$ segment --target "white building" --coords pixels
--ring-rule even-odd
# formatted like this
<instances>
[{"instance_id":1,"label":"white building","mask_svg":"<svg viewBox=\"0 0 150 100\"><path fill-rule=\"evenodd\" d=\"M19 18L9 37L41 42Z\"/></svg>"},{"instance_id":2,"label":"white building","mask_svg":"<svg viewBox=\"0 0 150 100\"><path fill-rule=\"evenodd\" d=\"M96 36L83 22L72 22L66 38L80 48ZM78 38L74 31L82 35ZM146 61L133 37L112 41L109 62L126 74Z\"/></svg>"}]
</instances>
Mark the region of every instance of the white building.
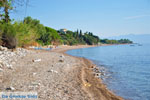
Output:
<instances>
[{"instance_id":1,"label":"white building","mask_svg":"<svg viewBox=\"0 0 150 100\"><path fill-rule=\"evenodd\" d=\"M60 29L59 31L60 33L64 33L64 35L67 31L67 29Z\"/></svg>"}]
</instances>

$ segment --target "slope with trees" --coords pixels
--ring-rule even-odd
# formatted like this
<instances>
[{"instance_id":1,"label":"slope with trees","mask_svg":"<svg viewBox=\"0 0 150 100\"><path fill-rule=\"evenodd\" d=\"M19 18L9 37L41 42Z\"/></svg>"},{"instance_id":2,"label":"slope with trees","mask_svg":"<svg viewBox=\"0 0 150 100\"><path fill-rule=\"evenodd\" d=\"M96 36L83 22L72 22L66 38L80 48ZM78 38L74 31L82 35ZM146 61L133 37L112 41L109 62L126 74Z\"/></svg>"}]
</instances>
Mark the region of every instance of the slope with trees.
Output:
<instances>
[{"instance_id":1,"label":"slope with trees","mask_svg":"<svg viewBox=\"0 0 150 100\"><path fill-rule=\"evenodd\" d=\"M10 49L16 48L17 46L22 47L30 46L34 44L35 43L37 43L41 45L57 45L61 44L74 45L82 44L83 45L87 44L88 45L96 45L100 43L113 44L117 44L132 43L132 41L125 39L117 40L99 39L99 37L95 35L91 32L87 32L83 33L82 30L78 30L74 32L72 31L68 31L64 33L61 32L49 27L45 26L42 24L41 24L39 20L31 18L32 17L25 17L23 21L14 21L10 19L9 13L17 7L15 6L26 5L28 1L29 0L0 0L0 45L2 45L9 48Z\"/></svg>"}]
</instances>

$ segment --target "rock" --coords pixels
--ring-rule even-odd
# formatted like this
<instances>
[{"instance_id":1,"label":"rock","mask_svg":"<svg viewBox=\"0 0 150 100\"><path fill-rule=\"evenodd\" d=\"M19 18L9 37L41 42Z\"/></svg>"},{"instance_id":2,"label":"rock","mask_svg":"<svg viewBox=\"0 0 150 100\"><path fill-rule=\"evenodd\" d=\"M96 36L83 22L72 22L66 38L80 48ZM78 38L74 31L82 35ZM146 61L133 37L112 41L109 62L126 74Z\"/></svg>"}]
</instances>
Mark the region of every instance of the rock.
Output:
<instances>
[{"instance_id":1,"label":"rock","mask_svg":"<svg viewBox=\"0 0 150 100\"><path fill-rule=\"evenodd\" d=\"M4 67L4 65L2 61L0 59L0 68Z\"/></svg>"},{"instance_id":2,"label":"rock","mask_svg":"<svg viewBox=\"0 0 150 100\"><path fill-rule=\"evenodd\" d=\"M68 91L69 90L64 90L64 94L65 92L67 95Z\"/></svg>"},{"instance_id":3,"label":"rock","mask_svg":"<svg viewBox=\"0 0 150 100\"><path fill-rule=\"evenodd\" d=\"M41 84L37 82L32 82L32 84L31 82L32 86L40 86Z\"/></svg>"},{"instance_id":4,"label":"rock","mask_svg":"<svg viewBox=\"0 0 150 100\"><path fill-rule=\"evenodd\" d=\"M12 64L16 64L17 63L13 61Z\"/></svg>"},{"instance_id":5,"label":"rock","mask_svg":"<svg viewBox=\"0 0 150 100\"><path fill-rule=\"evenodd\" d=\"M64 62L64 60L60 59L59 62Z\"/></svg>"},{"instance_id":6,"label":"rock","mask_svg":"<svg viewBox=\"0 0 150 100\"><path fill-rule=\"evenodd\" d=\"M93 68L93 69L97 67L94 65L92 65L91 68Z\"/></svg>"},{"instance_id":7,"label":"rock","mask_svg":"<svg viewBox=\"0 0 150 100\"><path fill-rule=\"evenodd\" d=\"M35 62L40 62L41 60L42 59L38 59L34 60L31 61Z\"/></svg>"},{"instance_id":8,"label":"rock","mask_svg":"<svg viewBox=\"0 0 150 100\"><path fill-rule=\"evenodd\" d=\"M101 76L101 73L95 73L96 76L99 77Z\"/></svg>"},{"instance_id":9,"label":"rock","mask_svg":"<svg viewBox=\"0 0 150 100\"><path fill-rule=\"evenodd\" d=\"M65 56L63 55L59 56L62 58L65 58Z\"/></svg>"},{"instance_id":10,"label":"rock","mask_svg":"<svg viewBox=\"0 0 150 100\"><path fill-rule=\"evenodd\" d=\"M11 51L9 50L5 47L0 46L0 68L6 67L10 69L12 69L14 64L16 63L19 58L23 57L27 54L28 50L22 48L18 48L14 51Z\"/></svg>"},{"instance_id":11,"label":"rock","mask_svg":"<svg viewBox=\"0 0 150 100\"><path fill-rule=\"evenodd\" d=\"M13 66L10 64L7 63L5 64L8 69L13 69Z\"/></svg>"},{"instance_id":12,"label":"rock","mask_svg":"<svg viewBox=\"0 0 150 100\"><path fill-rule=\"evenodd\" d=\"M3 72L3 70L4 69L0 68L0 72Z\"/></svg>"},{"instance_id":13,"label":"rock","mask_svg":"<svg viewBox=\"0 0 150 100\"><path fill-rule=\"evenodd\" d=\"M9 50L5 47L0 46L0 51L6 51Z\"/></svg>"},{"instance_id":14,"label":"rock","mask_svg":"<svg viewBox=\"0 0 150 100\"><path fill-rule=\"evenodd\" d=\"M99 68L95 67L93 70L94 72L98 73L99 72Z\"/></svg>"},{"instance_id":15,"label":"rock","mask_svg":"<svg viewBox=\"0 0 150 100\"><path fill-rule=\"evenodd\" d=\"M0 64L0 68L4 67L2 66L4 65Z\"/></svg>"},{"instance_id":16,"label":"rock","mask_svg":"<svg viewBox=\"0 0 150 100\"><path fill-rule=\"evenodd\" d=\"M10 90L14 91L15 89L15 88L11 86L5 89L8 91Z\"/></svg>"},{"instance_id":17,"label":"rock","mask_svg":"<svg viewBox=\"0 0 150 100\"><path fill-rule=\"evenodd\" d=\"M58 72L54 70L50 70L47 72L58 73Z\"/></svg>"},{"instance_id":18,"label":"rock","mask_svg":"<svg viewBox=\"0 0 150 100\"><path fill-rule=\"evenodd\" d=\"M84 86L87 87L91 87L91 84L89 83L84 83Z\"/></svg>"},{"instance_id":19,"label":"rock","mask_svg":"<svg viewBox=\"0 0 150 100\"><path fill-rule=\"evenodd\" d=\"M33 76L37 74L38 73L33 73Z\"/></svg>"}]
</instances>

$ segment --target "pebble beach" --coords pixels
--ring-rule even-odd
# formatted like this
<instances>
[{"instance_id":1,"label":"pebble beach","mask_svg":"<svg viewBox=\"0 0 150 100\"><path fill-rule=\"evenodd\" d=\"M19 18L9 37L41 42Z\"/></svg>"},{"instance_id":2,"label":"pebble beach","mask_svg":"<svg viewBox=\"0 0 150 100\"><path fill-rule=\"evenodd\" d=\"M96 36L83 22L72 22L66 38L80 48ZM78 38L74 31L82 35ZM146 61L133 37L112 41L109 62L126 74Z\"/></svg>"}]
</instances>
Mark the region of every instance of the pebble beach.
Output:
<instances>
[{"instance_id":1,"label":"pebble beach","mask_svg":"<svg viewBox=\"0 0 150 100\"><path fill-rule=\"evenodd\" d=\"M82 48L93 47L91 46L61 46L60 48L54 49L50 51L38 50L31 50L19 48L13 51L8 50L4 48L3 47L0 51L0 92L33 92L33 91L38 93L38 99L41 100L123 100L121 97L117 96L113 93L107 89L107 88L102 82L99 78L96 77L97 74L93 71L97 69L95 65L90 61L86 59L82 58L74 57L66 54L65 51L72 49Z\"/></svg>"}]
</instances>

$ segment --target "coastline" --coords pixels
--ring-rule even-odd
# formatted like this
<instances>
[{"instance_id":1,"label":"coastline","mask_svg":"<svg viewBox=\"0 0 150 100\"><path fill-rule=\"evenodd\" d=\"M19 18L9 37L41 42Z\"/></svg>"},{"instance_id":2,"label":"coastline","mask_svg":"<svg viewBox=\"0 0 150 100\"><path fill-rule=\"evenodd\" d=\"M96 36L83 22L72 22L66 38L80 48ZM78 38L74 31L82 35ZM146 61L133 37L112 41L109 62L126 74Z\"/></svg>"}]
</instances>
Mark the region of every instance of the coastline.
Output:
<instances>
[{"instance_id":1,"label":"coastline","mask_svg":"<svg viewBox=\"0 0 150 100\"><path fill-rule=\"evenodd\" d=\"M84 91L89 95L90 99L91 100L123 100L123 98L114 94L113 92L108 89L106 85L102 83L102 80L94 75L96 73L92 70L95 68L98 69L94 63L93 65L93 62L85 58L77 57L70 55L66 53L69 50L76 49L85 48L96 47L96 45L92 46L87 46L82 45L78 46L67 46L66 48L60 49L60 48L53 51L51 52L55 52L62 53L64 55L70 56L74 58L75 59L80 59L78 60L82 61L81 67L81 71L79 76L81 80L81 84ZM110 46L109 44L107 45L100 45L103 46Z\"/></svg>"},{"instance_id":2,"label":"coastline","mask_svg":"<svg viewBox=\"0 0 150 100\"><path fill-rule=\"evenodd\" d=\"M83 48L95 47L96 46L81 45L79 46L61 46L57 48L50 51L40 50L28 50L20 48L18 48L19 51L13 51L15 52L7 51L0 51L7 55L1 55L12 61L13 62L11 68L8 66L4 66L1 68L0 75L0 92L37 92L38 94L38 99L41 100L122 100L122 98L118 96L117 96L112 92L108 90L106 86L102 83L101 79L95 77L93 71L93 69L95 65L89 60L84 58L76 57L69 55L65 53L67 50ZM10 58L10 53L12 57L15 57L15 60ZM24 56L19 56L19 59L18 57L18 53L19 53Z\"/></svg>"}]
</instances>

